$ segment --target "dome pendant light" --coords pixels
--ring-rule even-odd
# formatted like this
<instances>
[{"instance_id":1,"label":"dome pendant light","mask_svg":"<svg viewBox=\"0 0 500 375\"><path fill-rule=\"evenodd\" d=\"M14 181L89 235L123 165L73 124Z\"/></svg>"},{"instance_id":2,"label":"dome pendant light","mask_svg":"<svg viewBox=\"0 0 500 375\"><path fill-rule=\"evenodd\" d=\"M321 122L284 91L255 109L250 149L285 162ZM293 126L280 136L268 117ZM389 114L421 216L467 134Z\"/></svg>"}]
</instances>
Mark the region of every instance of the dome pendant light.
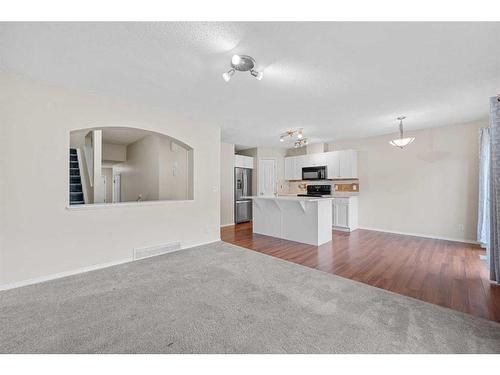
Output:
<instances>
[{"instance_id":1,"label":"dome pendant light","mask_svg":"<svg viewBox=\"0 0 500 375\"><path fill-rule=\"evenodd\" d=\"M229 81L236 71L244 72L245 71L249 71L251 75L260 81L263 77L263 71L258 71L254 69L256 62L252 57L245 55L233 55L231 59L231 69L228 71L222 74L223 79L227 82Z\"/></svg>"},{"instance_id":2,"label":"dome pendant light","mask_svg":"<svg viewBox=\"0 0 500 375\"><path fill-rule=\"evenodd\" d=\"M410 137L404 138L403 133L403 120L407 117L403 116L401 116L396 119L400 121L399 126L400 138L396 139L393 140L389 142L391 145L399 148L402 149L406 146L412 143L415 139L415 137Z\"/></svg>"}]
</instances>

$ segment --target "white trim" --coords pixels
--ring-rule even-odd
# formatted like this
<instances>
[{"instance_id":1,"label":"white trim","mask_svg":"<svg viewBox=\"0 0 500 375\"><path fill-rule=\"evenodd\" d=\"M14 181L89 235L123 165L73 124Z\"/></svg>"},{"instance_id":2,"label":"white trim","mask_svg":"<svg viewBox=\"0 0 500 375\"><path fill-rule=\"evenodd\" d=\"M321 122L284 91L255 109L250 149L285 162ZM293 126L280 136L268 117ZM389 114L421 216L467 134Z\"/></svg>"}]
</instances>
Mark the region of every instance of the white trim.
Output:
<instances>
[{"instance_id":1,"label":"white trim","mask_svg":"<svg viewBox=\"0 0 500 375\"><path fill-rule=\"evenodd\" d=\"M234 221L233 223L225 224L221 224L220 226L221 228L230 226L234 226L235 225Z\"/></svg>"},{"instance_id":2,"label":"white trim","mask_svg":"<svg viewBox=\"0 0 500 375\"><path fill-rule=\"evenodd\" d=\"M72 270L33 278L5 284L0 285L0 291L12 289L53 280L65 277L97 270L106 268L122 264L142 260L148 258L142 258L134 260L132 254L130 257L124 258L119 260L87 266ZM195 244L180 248L176 251L186 250L193 247L200 246L220 241L220 238L213 241L209 241L201 243ZM155 256L166 255L164 254L160 254Z\"/></svg>"},{"instance_id":3,"label":"white trim","mask_svg":"<svg viewBox=\"0 0 500 375\"><path fill-rule=\"evenodd\" d=\"M362 229L367 230L381 232L396 234L411 236L418 237L434 239L465 243L472 244L480 244L476 241L460 238L456 238L436 236L435 235L427 234L414 233L395 231L376 228L366 227L359 226L358 229Z\"/></svg>"},{"instance_id":4,"label":"white trim","mask_svg":"<svg viewBox=\"0 0 500 375\"><path fill-rule=\"evenodd\" d=\"M332 226L332 229L338 231L349 232L347 233L352 232L350 229L351 228L340 227L336 226Z\"/></svg>"}]
</instances>

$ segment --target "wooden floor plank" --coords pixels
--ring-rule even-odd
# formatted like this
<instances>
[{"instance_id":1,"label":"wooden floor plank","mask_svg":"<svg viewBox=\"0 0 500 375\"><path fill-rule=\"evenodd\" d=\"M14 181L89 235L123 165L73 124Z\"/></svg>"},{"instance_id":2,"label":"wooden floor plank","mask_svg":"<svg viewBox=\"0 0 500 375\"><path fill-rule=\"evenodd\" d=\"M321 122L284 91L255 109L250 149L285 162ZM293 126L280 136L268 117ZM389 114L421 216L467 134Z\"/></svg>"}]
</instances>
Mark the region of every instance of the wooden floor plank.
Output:
<instances>
[{"instance_id":1,"label":"wooden floor plank","mask_svg":"<svg viewBox=\"0 0 500 375\"><path fill-rule=\"evenodd\" d=\"M351 233L333 231L333 241L318 247L256 234L252 233L252 223L245 223L221 228L221 240L243 247L299 264L337 275L459 311L500 322L500 286L489 282L487 264L478 257L486 252L476 245L364 230L357 230Z\"/></svg>"}]
</instances>

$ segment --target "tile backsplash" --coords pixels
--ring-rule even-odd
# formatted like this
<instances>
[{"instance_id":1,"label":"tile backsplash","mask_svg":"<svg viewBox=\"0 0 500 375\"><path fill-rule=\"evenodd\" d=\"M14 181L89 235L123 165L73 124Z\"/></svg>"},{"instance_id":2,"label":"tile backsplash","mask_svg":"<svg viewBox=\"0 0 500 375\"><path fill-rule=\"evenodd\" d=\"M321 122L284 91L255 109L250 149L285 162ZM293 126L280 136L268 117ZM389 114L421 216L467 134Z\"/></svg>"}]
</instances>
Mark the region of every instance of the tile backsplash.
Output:
<instances>
[{"instance_id":1,"label":"tile backsplash","mask_svg":"<svg viewBox=\"0 0 500 375\"><path fill-rule=\"evenodd\" d=\"M332 191L343 192L359 192L359 180L338 180L334 181L320 181L316 182L308 181L289 181L289 188L288 193L295 194L304 193L308 184L316 185L321 184L327 184L332 185Z\"/></svg>"}]
</instances>

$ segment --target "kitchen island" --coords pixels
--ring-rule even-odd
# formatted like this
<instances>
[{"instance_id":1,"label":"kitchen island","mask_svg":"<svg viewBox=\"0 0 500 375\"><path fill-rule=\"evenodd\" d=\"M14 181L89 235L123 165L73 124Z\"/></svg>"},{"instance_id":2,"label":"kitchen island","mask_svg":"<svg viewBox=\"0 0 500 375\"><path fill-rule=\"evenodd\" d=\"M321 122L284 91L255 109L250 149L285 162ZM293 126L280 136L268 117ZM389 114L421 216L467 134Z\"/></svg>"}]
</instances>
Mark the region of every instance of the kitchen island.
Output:
<instances>
[{"instance_id":1,"label":"kitchen island","mask_svg":"<svg viewBox=\"0 0 500 375\"><path fill-rule=\"evenodd\" d=\"M252 199L253 215L253 232L259 234L285 239L317 246L328 242L332 240L332 198L321 198L289 196L254 196L246 198Z\"/></svg>"}]
</instances>

